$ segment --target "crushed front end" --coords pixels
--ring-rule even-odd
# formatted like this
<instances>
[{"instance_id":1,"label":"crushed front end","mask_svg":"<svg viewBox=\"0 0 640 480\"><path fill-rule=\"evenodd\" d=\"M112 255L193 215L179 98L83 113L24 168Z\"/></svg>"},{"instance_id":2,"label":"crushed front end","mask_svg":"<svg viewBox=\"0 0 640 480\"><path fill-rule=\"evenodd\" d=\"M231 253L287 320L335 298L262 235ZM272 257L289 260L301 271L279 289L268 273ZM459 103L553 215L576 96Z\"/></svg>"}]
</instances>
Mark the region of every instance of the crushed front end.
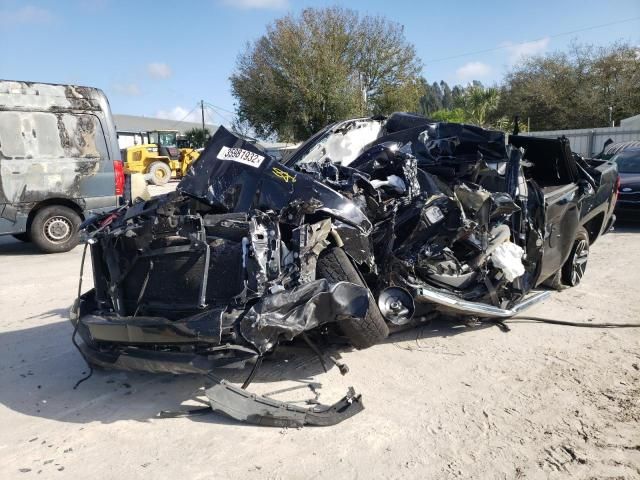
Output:
<instances>
[{"instance_id":1,"label":"crushed front end","mask_svg":"<svg viewBox=\"0 0 640 480\"><path fill-rule=\"evenodd\" d=\"M275 162L251 145L230 134L220 134L195 167L200 168L182 181L177 191L151 199L91 220L84 225L85 239L90 245L95 288L81 296L72 320L84 342L83 349L93 363L117 368L179 373L208 371L217 366L243 366L245 362L272 351L280 341L291 340L302 333L323 328L328 331L341 322L355 322L366 317L371 300L367 287L346 281L329 281L316 275L317 259L324 250L340 241L334 222L339 222L364 235L372 228L365 216L345 198L309 178L303 178ZM218 158L220 150L231 149L230 156L241 154L248 160L244 163ZM251 189L260 189L260 198L253 196Z\"/></svg>"},{"instance_id":2,"label":"crushed front end","mask_svg":"<svg viewBox=\"0 0 640 480\"><path fill-rule=\"evenodd\" d=\"M175 191L87 221L83 231L91 252L95 288L80 297L71 319L83 340L82 351L91 363L114 368L179 373L209 373L216 367L242 367L248 361L259 363L281 343L301 337L312 347L315 338L327 342L340 338L359 349L375 345L393 331L419 325L440 314L455 318L509 318L549 294L532 292L565 260L568 250L558 253L544 249L549 236L544 188L537 183L545 155L537 166L521 145L506 143L505 134L467 125L434 122L404 114L391 117L345 121L315 136L282 165L250 143L220 128ZM272 419L280 405L248 395L221 381L210 391L212 406L236 397L244 407L226 410L227 415L260 424L295 425L306 422L331 423L318 412L332 412L345 419L362 406L359 396L348 394L340 403L320 411L290 411L292 417Z\"/></svg>"}]
</instances>

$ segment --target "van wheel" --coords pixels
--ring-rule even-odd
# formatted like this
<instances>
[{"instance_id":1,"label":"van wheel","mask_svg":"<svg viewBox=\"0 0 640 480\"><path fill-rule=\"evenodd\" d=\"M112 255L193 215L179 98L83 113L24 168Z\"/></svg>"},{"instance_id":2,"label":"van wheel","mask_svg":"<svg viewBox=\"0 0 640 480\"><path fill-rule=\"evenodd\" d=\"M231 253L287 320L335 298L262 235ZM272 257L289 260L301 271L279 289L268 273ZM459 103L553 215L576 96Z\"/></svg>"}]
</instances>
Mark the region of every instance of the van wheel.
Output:
<instances>
[{"instance_id":1,"label":"van wheel","mask_svg":"<svg viewBox=\"0 0 640 480\"><path fill-rule=\"evenodd\" d=\"M389 330L372 295L369 293L369 305L365 319L345 319L337 323L339 328L355 348L360 349L371 347L388 336ZM366 287L356 269L347 255L341 248L335 247L327 250L320 255L317 262L317 272L319 277L334 283L345 281Z\"/></svg>"},{"instance_id":2,"label":"van wheel","mask_svg":"<svg viewBox=\"0 0 640 480\"><path fill-rule=\"evenodd\" d=\"M30 235L33 242L40 250L46 253L56 253L69 251L75 247L79 242L78 235L78 231L81 220L80 216L72 209L64 206L54 205L43 208L36 213L31 224Z\"/></svg>"},{"instance_id":3,"label":"van wheel","mask_svg":"<svg viewBox=\"0 0 640 480\"><path fill-rule=\"evenodd\" d=\"M28 232L24 232L22 233L16 234L12 234L13 237L18 240L23 242L28 243L32 241Z\"/></svg>"},{"instance_id":4,"label":"van wheel","mask_svg":"<svg viewBox=\"0 0 640 480\"><path fill-rule=\"evenodd\" d=\"M582 227L577 231L570 255L566 262L562 268L562 280L563 284L574 287L579 284L585 272L587 264L589 252L589 239L588 232Z\"/></svg>"},{"instance_id":5,"label":"van wheel","mask_svg":"<svg viewBox=\"0 0 640 480\"><path fill-rule=\"evenodd\" d=\"M171 171L169 167L163 162L158 161L152 163L149 168L149 177L152 184L159 186L164 185L168 183L171 177Z\"/></svg>"}]
</instances>

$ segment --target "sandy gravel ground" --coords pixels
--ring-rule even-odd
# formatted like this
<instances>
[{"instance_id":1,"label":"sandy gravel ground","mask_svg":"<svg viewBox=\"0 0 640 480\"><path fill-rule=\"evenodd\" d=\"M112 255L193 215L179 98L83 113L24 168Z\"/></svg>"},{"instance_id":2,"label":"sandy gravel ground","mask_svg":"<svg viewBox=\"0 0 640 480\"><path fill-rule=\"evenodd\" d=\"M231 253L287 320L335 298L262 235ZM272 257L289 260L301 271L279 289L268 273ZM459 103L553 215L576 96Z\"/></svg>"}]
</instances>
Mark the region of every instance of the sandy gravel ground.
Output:
<instances>
[{"instance_id":1,"label":"sandy gravel ground","mask_svg":"<svg viewBox=\"0 0 640 480\"><path fill-rule=\"evenodd\" d=\"M363 395L366 411L332 428L281 429L247 426L213 415L172 419L155 419L158 410L174 409L200 393L201 377L99 372L75 391L71 388L87 369L70 342L71 327L66 318L77 284L81 248L59 255L39 255L32 247L4 237L0 241L0 479L46 478L157 479L371 478L640 479L640 330L589 329L516 322L508 334L495 327L465 328L438 321L425 328L404 333L368 350L342 352L351 372L343 378L335 368L323 374L314 355L290 349L279 354L280 362L266 362L252 389L286 401L313 397L309 384L313 384L324 404L337 401L351 384ZM557 293L528 313L583 322L640 322L640 228L631 226L607 235L594 245L585 280L579 287ZM240 383L247 371L227 376Z\"/></svg>"}]
</instances>

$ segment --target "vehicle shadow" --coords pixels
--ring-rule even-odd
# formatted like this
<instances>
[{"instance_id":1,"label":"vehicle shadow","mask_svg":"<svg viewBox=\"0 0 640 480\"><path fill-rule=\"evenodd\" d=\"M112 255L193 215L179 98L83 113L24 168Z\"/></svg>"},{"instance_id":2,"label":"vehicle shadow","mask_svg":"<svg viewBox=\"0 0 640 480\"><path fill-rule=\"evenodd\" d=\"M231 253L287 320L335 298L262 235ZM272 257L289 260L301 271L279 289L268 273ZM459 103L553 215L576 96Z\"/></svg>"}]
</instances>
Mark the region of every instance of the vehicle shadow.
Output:
<instances>
[{"instance_id":1,"label":"vehicle shadow","mask_svg":"<svg viewBox=\"0 0 640 480\"><path fill-rule=\"evenodd\" d=\"M640 233L640 218L638 219L623 217L621 218L617 218L614 227L613 233Z\"/></svg>"},{"instance_id":2,"label":"vehicle shadow","mask_svg":"<svg viewBox=\"0 0 640 480\"><path fill-rule=\"evenodd\" d=\"M151 421L162 410L178 410L203 406L192 400L203 397L203 387L208 381L203 375L178 375L108 370L95 370L92 376L73 390L75 383L89 372L86 364L71 342L72 328L68 321L57 321L39 326L0 333L0 403L7 408L25 415L72 423L87 423L95 421L110 423L122 420ZM262 392L280 400L300 402L301 395L311 399L322 387L322 382L331 382L331 376L323 377L324 369L318 358L303 341L282 346L273 354L265 358L253 381L254 387ZM394 343L404 350L415 349L412 342L435 337L445 337L465 332L467 328L442 320L436 320L431 324L392 335L383 343ZM219 369L212 373L240 385L250 373L251 365L247 365L243 370ZM323 351L326 365L332 375L340 375L328 357L352 350L347 346L332 346ZM191 419L215 423L236 423L231 420L213 414ZM61 309L45 313L43 318L66 315L66 310ZM352 383L357 389L358 379L354 377ZM276 382L286 381L286 389Z\"/></svg>"},{"instance_id":3,"label":"vehicle shadow","mask_svg":"<svg viewBox=\"0 0 640 480\"><path fill-rule=\"evenodd\" d=\"M43 254L33 243L20 241L14 238L10 235L0 236L0 255L30 255Z\"/></svg>"},{"instance_id":4,"label":"vehicle shadow","mask_svg":"<svg viewBox=\"0 0 640 480\"><path fill-rule=\"evenodd\" d=\"M485 322L468 325L458 320L444 316L440 316L433 320L419 326L397 332L392 334L381 343L392 343L397 345L409 342L417 342L415 347L408 345L405 346L407 350L420 349L425 349L429 347L429 343L420 343L421 340L427 340L433 338L445 338L468 332L472 330L476 331L488 328L497 328L496 324L491 322Z\"/></svg>"}]
</instances>

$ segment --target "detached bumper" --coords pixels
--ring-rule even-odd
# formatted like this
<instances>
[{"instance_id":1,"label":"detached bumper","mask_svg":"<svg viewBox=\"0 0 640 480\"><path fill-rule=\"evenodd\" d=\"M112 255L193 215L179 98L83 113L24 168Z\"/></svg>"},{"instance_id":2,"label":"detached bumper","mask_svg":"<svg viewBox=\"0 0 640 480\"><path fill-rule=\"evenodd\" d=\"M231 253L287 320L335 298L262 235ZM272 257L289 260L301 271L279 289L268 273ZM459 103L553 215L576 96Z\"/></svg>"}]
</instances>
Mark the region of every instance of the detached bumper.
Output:
<instances>
[{"instance_id":1,"label":"detached bumper","mask_svg":"<svg viewBox=\"0 0 640 480\"><path fill-rule=\"evenodd\" d=\"M266 426L298 428L306 425L319 426L330 426L335 425L355 415L365 409L361 398L351 387L344 397L331 406L319 405L312 408L305 408L254 394L230 384L224 380L209 374L210 379L214 381L214 385L204 390L213 411L239 421L257 425Z\"/></svg>"},{"instance_id":2,"label":"detached bumper","mask_svg":"<svg viewBox=\"0 0 640 480\"><path fill-rule=\"evenodd\" d=\"M256 354L245 352L235 352L232 356L228 352L205 356L193 353L169 352L160 352L131 347L125 347L101 350L83 342L80 347L86 359L93 365L101 368L131 371L142 371L152 373L190 374L206 374L217 368L244 368L246 362L254 358Z\"/></svg>"},{"instance_id":3,"label":"detached bumper","mask_svg":"<svg viewBox=\"0 0 640 480\"><path fill-rule=\"evenodd\" d=\"M448 313L485 318L510 318L520 313L526 309L546 299L550 296L550 292L546 291L535 292L510 309L504 309L494 306L482 303L464 300L450 293L428 288L419 288L416 295L416 301L426 302L434 304L438 309Z\"/></svg>"},{"instance_id":4,"label":"detached bumper","mask_svg":"<svg viewBox=\"0 0 640 480\"><path fill-rule=\"evenodd\" d=\"M71 310L70 319L82 341L80 347L87 360L92 364L99 367L133 371L180 374L189 373L205 374L216 368L243 368L246 362L254 359L257 355L255 351L242 346L229 344L220 345L220 325L218 312L208 311L179 322L174 322L158 317L112 317L97 314L93 290L81 296L79 309L74 305Z\"/></svg>"}]
</instances>

